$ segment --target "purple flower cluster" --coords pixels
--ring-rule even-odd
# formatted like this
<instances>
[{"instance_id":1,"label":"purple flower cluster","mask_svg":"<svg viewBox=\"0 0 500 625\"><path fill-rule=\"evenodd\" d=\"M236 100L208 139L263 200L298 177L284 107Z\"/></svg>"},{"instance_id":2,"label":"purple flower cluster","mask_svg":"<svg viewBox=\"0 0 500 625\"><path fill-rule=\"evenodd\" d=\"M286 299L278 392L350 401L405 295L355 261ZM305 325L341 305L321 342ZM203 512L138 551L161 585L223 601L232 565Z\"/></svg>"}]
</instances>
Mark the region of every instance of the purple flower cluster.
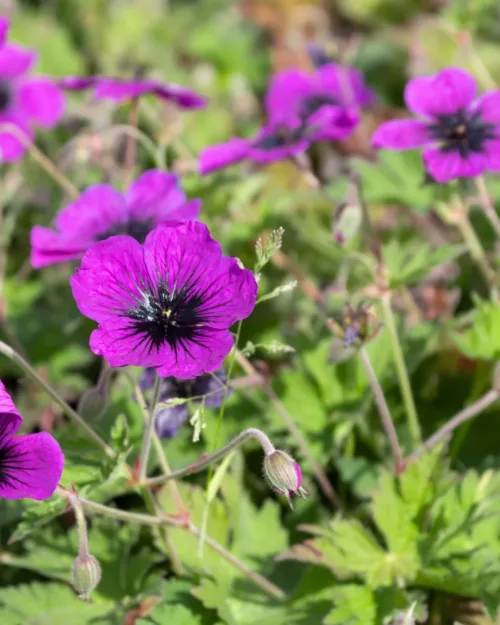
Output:
<instances>
[{"instance_id":1,"label":"purple flower cluster","mask_svg":"<svg viewBox=\"0 0 500 625\"><path fill-rule=\"evenodd\" d=\"M62 474L64 463L64 456L58 443L50 434L43 432L14 437L21 425L22 418L0 380L0 497L7 499L17 499L28 498L36 500L43 500L51 497L57 486Z\"/></svg>"},{"instance_id":2,"label":"purple flower cluster","mask_svg":"<svg viewBox=\"0 0 500 625\"><path fill-rule=\"evenodd\" d=\"M52 264L81 258L86 251L95 243L116 234L128 234L141 243L155 226L166 221L193 220L197 219L201 204L199 200L186 201L186 197L179 184L177 177L159 170L149 170L141 175L123 195L109 185L101 184L90 187L80 197L59 213L55 221L56 231L36 225L31 232L31 262L35 269Z\"/></svg>"},{"instance_id":3,"label":"purple flower cluster","mask_svg":"<svg viewBox=\"0 0 500 625\"><path fill-rule=\"evenodd\" d=\"M160 386L159 403L165 403L173 399L185 399L197 403L203 402L206 408L220 408L224 398L224 389L227 379L225 371L222 367L213 373L203 375L191 380L186 380L170 377L163 379ZM165 440L176 436L180 428L187 420L189 416L188 402L181 404L157 408L155 415L155 426L158 436ZM139 379L139 385L142 391L148 391L153 388L157 372L152 367L143 371Z\"/></svg>"},{"instance_id":4,"label":"purple flower cluster","mask_svg":"<svg viewBox=\"0 0 500 625\"><path fill-rule=\"evenodd\" d=\"M359 109L369 105L373 100L373 93L365 84L361 73L354 69L330 63L319 66L313 74L298 70L287 70L275 75L271 81L265 100L268 121L253 139L232 138L229 142L205 148L200 156L200 173L206 174L247 159L259 163L268 163L295 156L306 151L313 142L325 140L342 140L347 138L354 130L359 121Z\"/></svg>"},{"instance_id":5,"label":"purple flower cluster","mask_svg":"<svg viewBox=\"0 0 500 625\"><path fill-rule=\"evenodd\" d=\"M419 119L403 119L386 122L377 129L372 140L374 147L401 150L423 148L423 159L426 169L436 181L443 183L459 177L475 177L486 171L500 171L500 91L489 91L477 98L476 84L472 76L462 69L448 68L433 76L417 77L408 83L405 90L405 101L408 109L417 115Z\"/></svg>"},{"instance_id":6,"label":"purple flower cluster","mask_svg":"<svg viewBox=\"0 0 500 625\"><path fill-rule=\"evenodd\" d=\"M65 106L65 100L62 92L51 78L43 76L33 76L29 73L36 62L37 57L35 52L18 44L7 41L9 23L6 18L0 16L0 161L9 162L18 160L26 150L26 143L32 139L35 127L50 128L56 125L62 118Z\"/></svg>"}]
</instances>

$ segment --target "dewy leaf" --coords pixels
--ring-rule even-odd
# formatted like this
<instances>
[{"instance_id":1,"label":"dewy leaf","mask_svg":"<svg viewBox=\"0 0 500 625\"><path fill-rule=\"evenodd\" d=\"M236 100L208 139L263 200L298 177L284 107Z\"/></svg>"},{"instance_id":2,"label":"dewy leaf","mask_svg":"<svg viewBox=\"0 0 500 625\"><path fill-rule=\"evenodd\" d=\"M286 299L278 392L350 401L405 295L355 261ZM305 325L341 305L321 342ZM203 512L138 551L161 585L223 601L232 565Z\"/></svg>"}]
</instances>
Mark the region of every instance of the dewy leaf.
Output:
<instances>
[{"instance_id":1,"label":"dewy leaf","mask_svg":"<svg viewBox=\"0 0 500 625\"><path fill-rule=\"evenodd\" d=\"M113 603L86 603L78 599L68 586L55 583L48 584L38 583L13 587L0 588L0 608L2 625L19 625L23 624L50 625L88 625L95 619L102 618L115 607ZM99 621L103 624L107 621Z\"/></svg>"},{"instance_id":2,"label":"dewy leaf","mask_svg":"<svg viewBox=\"0 0 500 625\"><path fill-rule=\"evenodd\" d=\"M332 596L336 607L329 613L323 622L326 625L376 625L376 608L374 595L372 590L364 586L352 585L347 585L332 589Z\"/></svg>"}]
</instances>

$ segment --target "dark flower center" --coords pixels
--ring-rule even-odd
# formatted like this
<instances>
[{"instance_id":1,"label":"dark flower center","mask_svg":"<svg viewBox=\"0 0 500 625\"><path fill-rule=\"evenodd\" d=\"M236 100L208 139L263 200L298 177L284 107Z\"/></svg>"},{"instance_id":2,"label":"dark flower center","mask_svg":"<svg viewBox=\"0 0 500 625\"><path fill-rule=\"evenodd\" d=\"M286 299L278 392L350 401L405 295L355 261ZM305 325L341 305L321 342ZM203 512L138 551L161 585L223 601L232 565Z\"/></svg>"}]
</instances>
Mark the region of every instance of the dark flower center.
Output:
<instances>
[{"instance_id":1,"label":"dark flower center","mask_svg":"<svg viewBox=\"0 0 500 625\"><path fill-rule=\"evenodd\" d=\"M309 118L315 113L322 107L326 105L337 105L338 103L335 98L326 94L316 94L303 99L300 106L299 114L301 118Z\"/></svg>"},{"instance_id":2,"label":"dark flower center","mask_svg":"<svg viewBox=\"0 0 500 625\"><path fill-rule=\"evenodd\" d=\"M253 148L264 150L271 150L283 147L288 147L303 137L304 127L302 126L296 129L292 129L280 126L273 132L256 140L253 144Z\"/></svg>"},{"instance_id":3,"label":"dark flower center","mask_svg":"<svg viewBox=\"0 0 500 625\"><path fill-rule=\"evenodd\" d=\"M22 462L25 452L19 452L11 443L4 424L4 427L0 426L0 485L6 486L12 488L24 484L22 477L24 471L29 471L31 467L23 466Z\"/></svg>"},{"instance_id":4,"label":"dark flower center","mask_svg":"<svg viewBox=\"0 0 500 625\"><path fill-rule=\"evenodd\" d=\"M155 225L151 219L148 219L143 221L135 220L130 220L117 224L96 238L97 241L101 241L116 235L128 235L132 237L142 244L151 230L152 230Z\"/></svg>"},{"instance_id":5,"label":"dark flower center","mask_svg":"<svg viewBox=\"0 0 500 625\"><path fill-rule=\"evenodd\" d=\"M0 113L5 113L9 108L11 104L12 100L12 92L11 87L9 82L5 81L0 81Z\"/></svg>"},{"instance_id":6,"label":"dark flower center","mask_svg":"<svg viewBox=\"0 0 500 625\"><path fill-rule=\"evenodd\" d=\"M154 348L158 349L166 343L176 352L180 348L184 349L189 355L189 343L203 344L203 340L206 336L207 324L217 316L215 307L210 304L210 298L217 293L206 294L213 285L205 288L200 292L197 291L197 278L192 278L182 287L170 291L166 282L161 280L156 290L144 286L141 288L142 300L134 307L125 312L125 316L131 320L130 329L131 335L143 336L147 341L150 350Z\"/></svg>"},{"instance_id":7,"label":"dark flower center","mask_svg":"<svg viewBox=\"0 0 500 625\"><path fill-rule=\"evenodd\" d=\"M428 127L431 138L441 141L443 144L441 148L444 152L459 151L461 158L467 158L471 152L480 153L484 151L484 145L485 141L493 139L496 137L494 125L482 120L480 110L470 114L467 110L461 110L456 113L436 116L436 121Z\"/></svg>"}]
</instances>

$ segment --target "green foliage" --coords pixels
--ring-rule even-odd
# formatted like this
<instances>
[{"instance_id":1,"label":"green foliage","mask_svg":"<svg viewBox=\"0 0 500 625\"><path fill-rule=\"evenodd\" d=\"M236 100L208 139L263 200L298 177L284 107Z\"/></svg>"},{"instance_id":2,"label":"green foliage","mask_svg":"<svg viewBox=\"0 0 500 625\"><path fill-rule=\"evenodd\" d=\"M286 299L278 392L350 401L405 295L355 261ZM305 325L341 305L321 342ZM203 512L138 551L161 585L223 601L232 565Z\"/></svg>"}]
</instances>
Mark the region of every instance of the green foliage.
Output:
<instances>
[{"instance_id":1,"label":"green foliage","mask_svg":"<svg viewBox=\"0 0 500 625\"><path fill-rule=\"evenodd\" d=\"M471 358L496 361L500 359L500 306L498 302L485 300L475 297L475 311L470 323L465 329L452 333L452 338L461 353Z\"/></svg>"}]
</instances>

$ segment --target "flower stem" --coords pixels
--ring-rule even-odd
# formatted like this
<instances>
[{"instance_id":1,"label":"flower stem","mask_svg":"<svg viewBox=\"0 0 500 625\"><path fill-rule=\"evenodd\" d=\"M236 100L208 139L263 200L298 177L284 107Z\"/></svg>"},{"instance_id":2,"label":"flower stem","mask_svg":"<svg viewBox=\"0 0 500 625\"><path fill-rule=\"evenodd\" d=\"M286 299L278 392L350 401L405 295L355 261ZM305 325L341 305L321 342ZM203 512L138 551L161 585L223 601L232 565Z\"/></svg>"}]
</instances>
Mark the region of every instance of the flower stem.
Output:
<instances>
[{"instance_id":1,"label":"flower stem","mask_svg":"<svg viewBox=\"0 0 500 625\"><path fill-rule=\"evenodd\" d=\"M55 164L41 152L26 134L13 124L8 123L0 125L0 132L5 132L14 135L23 145L33 158L64 191L75 200L79 195L79 191L76 186L71 183L57 168Z\"/></svg>"},{"instance_id":2,"label":"flower stem","mask_svg":"<svg viewBox=\"0 0 500 625\"><path fill-rule=\"evenodd\" d=\"M370 360L366 347L363 346L359 351L360 357L373 392L378 409L382 424L390 444L393 456L395 473L398 474L404 466L402 454L397 434L384 394Z\"/></svg>"},{"instance_id":3,"label":"flower stem","mask_svg":"<svg viewBox=\"0 0 500 625\"><path fill-rule=\"evenodd\" d=\"M492 201L488 193L484 178L482 175L474 179L480 202L484 210L485 214L495 231L496 235L500 238L500 219L496 212Z\"/></svg>"},{"instance_id":4,"label":"flower stem","mask_svg":"<svg viewBox=\"0 0 500 625\"><path fill-rule=\"evenodd\" d=\"M421 433L415 403L407 370L404 359L402 350L397 332L395 320L391 304L391 294L388 290L381 298L385 324L389 333L390 340L402 395L405 406L408 424L410 432L414 445L417 446L421 444Z\"/></svg>"},{"instance_id":5,"label":"flower stem","mask_svg":"<svg viewBox=\"0 0 500 625\"><path fill-rule=\"evenodd\" d=\"M199 472L223 458L226 455L232 450L240 446L246 441L251 438L257 438L266 456L276 450L268 437L261 431L255 428L248 428L234 438L224 446L189 466L169 474L148 479L141 483L148 486L158 485L170 480Z\"/></svg>"},{"instance_id":6,"label":"flower stem","mask_svg":"<svg viewBox=\"0 0 500 625\"><path fill-rule=\"evenodd\" d=\"M307 459L316 478L324 494L332 504L342 508L342 502L333 488L322 468L316 461L305 438L297 427L292 416L288 412L270 385L266 380L262 379L262 388L270 400L274 408L281 417L290 433L294 438L305 459ZM258 373L251 363L240 351L236 350L236 359L247 374L253 376L258 375Z\"/></svg>"},{"instance_id":7,"label":"flower stem","mask_svg":"<svg viewBox=\"0 0 500 625\"><path fill-rule=\"evenodd\" d=\"M42 379L31 365L19 354L8 345L0 340L0 352L21 367L27 376L28 376L43 388L46 392L61 408L64 412L80 426L84 429L88 436L94 440L105 452L111 458L116 458L115 452L93 429L76 411L72 409L46 381Z\"/></svg>"},{"instance_id":8,"label":"flower stem","mask_svg":"<svg viewBox=\"0 0 500 625\"><path fill-rule=\"evenodd\" d=\"M156 374L155 383L152 396L150 409L148 418L144 425L144 431L139 466L139 480L143 483L147 475L149 456L154 432L155 422L154 415L159 396L161 383L161 379L158 374Z\"/></svg>"},{"instance_id":9,"label":"flower stem","mask_svg":"<svg viewBox=\"0 0 500 625\"><path fill-rule=\"evenodd\" d=\"M483 411L500 398L500 393L492 388L482 397L471 405L459 412L433 435L423 443L424 444L406 459L407 463L416 461L424 454L443 441L458 427L462 424L471 419Z\"/></svg>"},{"instance_id":10,"label":"flower stem","mask_svg":"<svg viewBox=\"0 0 500 625\"><path fill-rule=\"evenodd\" d=\"M87 528L84 511L80 501L76 494L70 493L67 498L73 509L75 516L78 532L78 553L81 558L89 555L88 536Z\"/></svg>"},{"instance_id":11,"label":"flower stem","mask_svg":"<svg viewBox=\"0 0 500 625\"><path fill-rule=\"evenodd\" d=\"M127 522L135 523L152 526L166 526L177 527L189 532L198 537L200 536L200 530L190 523L181 518L154 516L120 510L99 504L79 497L79 501L82 506L89 511ZM206 543L223 558L243 573L266 593L275 598L281 601L287 598L285 593L279 588L259 574L251 570L247 565L242 562L213 539L209 537L205 537ZM56 490L56 494L68 500L71 495L70 491L60 487Z\"/></svg>"}]
</instances>

